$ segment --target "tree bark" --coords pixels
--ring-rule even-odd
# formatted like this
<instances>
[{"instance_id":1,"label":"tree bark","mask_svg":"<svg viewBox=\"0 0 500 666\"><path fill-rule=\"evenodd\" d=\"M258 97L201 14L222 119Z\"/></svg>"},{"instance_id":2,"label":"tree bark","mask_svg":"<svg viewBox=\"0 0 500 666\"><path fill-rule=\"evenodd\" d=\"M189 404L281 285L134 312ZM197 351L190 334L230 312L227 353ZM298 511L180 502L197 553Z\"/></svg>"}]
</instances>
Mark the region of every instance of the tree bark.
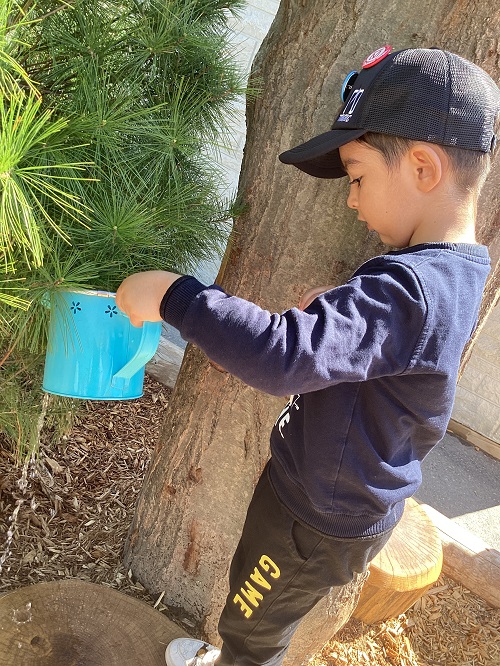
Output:
<instances>
[{"instance_id":1,"label":"tree bark","mask_svg":"<svg viewBox=\"0 0 500 666\"><path fill-rule=\"evenodd\" d=\"M340 0L284 0L255 61L252 76L261 85L263 93L246 107L248 131L240 181L240 193L247 207L236 223L221 272L221 285L229 292L251 300L274 312L294 306L307 287L343 283L360 263L384 249L346 207L346 182L317 180L277 161L278 153L330 128L340 104L340 89L345 74L359 66L367 55L386 42L395 48L440 46L459 53L483 66L497 80L499 72L499 14L497 1L405 0L371 0L365 3ZM285 401L266 396L214 368L199 350L189 347L168 410L162 436L153 457L137 507L125 549L125 561L144 586L154 595L166 591L162 601L196 618L208 639L217 642L217 621L227 593L227 573L253 489L268 456L268 438L273 422ZM480 207L479 238L489 244L495 263L500 253L499 210L496 194L499 169L498 163L484 190ZM493 273L487 289L486 313L498 288L498 274Z\"/></svg>"}]
</instances>

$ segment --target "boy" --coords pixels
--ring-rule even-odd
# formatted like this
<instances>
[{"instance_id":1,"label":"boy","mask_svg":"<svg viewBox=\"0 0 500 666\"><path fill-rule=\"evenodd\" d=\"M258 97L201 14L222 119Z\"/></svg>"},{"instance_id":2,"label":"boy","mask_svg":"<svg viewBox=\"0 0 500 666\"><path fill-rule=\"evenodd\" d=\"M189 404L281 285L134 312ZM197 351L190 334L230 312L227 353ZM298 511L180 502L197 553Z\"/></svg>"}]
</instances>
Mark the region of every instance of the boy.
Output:
<instances>
[{"instance_id":1,"label":"boy","mask_svg":"<svg viewBox=\"0 0 500 666\"><path fill-rule=\"evenodd\" d=\"M118 288L117 303L136 325L164 318L217 363L255 388L277 395L294 394L271 433L271 457L256 488L230 572L230 592L219 623L222 651L192 639L176 639L165 650L168 666L207 664L250 666L281 664L297 623L332 587L347 584L383 547L403 512L405 499L416 491L421 481L420 461L443 436L451 413L461 353L475 326L489 264L487 248L476 243L474 230L477 198L489 168L500 109L500 90L486 73L459 56L436 49L409 49L394 53L386 46L367 57L359 73L351 72L343 87L344 105L331 130L281 155L280 160L318 178L349 178L348 204L394 250L364 263L344 286L309 290L299 306L278 316L214 287L206 287L193 278L160 271L132 275ZM259 603L253 605L239 591L250 579Z\"/></svg>"}]
</instances>

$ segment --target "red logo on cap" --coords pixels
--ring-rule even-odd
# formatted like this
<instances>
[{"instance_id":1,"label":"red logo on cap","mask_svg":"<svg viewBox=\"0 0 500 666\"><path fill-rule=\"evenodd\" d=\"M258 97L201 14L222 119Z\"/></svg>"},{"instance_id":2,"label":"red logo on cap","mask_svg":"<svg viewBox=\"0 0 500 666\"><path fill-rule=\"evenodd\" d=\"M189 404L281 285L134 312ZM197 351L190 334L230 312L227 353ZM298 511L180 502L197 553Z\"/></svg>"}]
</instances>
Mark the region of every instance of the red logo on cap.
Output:
<instances>
[{"instance_id":1,"label":"red logo on cap","mask_svg":"<svg viewBox=\"0 0 500 666\"><path fill-rule=\"evenodd\" d=\"M364 61L362 65L363 69L369 68L377 64L390 54L393 48L389 45L384 45L386 46L381 47L369 55Z\"/></svg>"}]
</instances>

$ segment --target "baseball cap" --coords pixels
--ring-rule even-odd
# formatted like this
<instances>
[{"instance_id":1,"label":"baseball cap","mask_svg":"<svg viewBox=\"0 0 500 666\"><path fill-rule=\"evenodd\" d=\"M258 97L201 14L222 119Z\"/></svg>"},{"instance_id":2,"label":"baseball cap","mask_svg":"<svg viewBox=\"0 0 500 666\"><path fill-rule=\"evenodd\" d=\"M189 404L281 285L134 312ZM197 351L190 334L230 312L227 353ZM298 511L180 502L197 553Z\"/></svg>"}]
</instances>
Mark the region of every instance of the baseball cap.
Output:
<instances>
[{"instance_id":1,"label":"baseball cap","mask_svg":"<svg viewBox=\"0 0 500 666\"><path fill-rule=\"evenodd\" d=\"M494 128L496 115L500 112L500 90L491 77L478 66L455 54L439 49L409 49L393 52L391 46L385 45L366 58L359 72L352 72L347 76L342 89L343 106L331 129L281 154L279 158L284 164L291 164L313 176L321 178L339 178L346 175L337 148L369 132L379 133L488 153L493 150L496 140Z\"/></svg>"}]
</instances>

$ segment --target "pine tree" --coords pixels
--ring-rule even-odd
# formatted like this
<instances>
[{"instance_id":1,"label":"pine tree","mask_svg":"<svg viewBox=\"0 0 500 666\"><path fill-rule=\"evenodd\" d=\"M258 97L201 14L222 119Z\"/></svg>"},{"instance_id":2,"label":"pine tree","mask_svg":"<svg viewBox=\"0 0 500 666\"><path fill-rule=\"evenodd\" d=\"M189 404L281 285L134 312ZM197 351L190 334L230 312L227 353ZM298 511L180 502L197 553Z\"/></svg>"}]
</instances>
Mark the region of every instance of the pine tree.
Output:
<instances>
[{"instance_id":1,"label":"pine tree","mask_svg":"<svg viewBox=\"0 0 500 666\"><path fill-rule=\"evenodd\" d=\"M227 121L234 103L243 92L242 78L230 50L227 15L240 9L242 0L126 0L118 3L95 0L19 2L0 0L0 256L3 273L0 277L0 343L1 387L0 428L11 443L15 441L18 456L36 445L42 409L49 423L61 423L56 414L68 412L67 401L52 399L42 407L41 376L48 325L47 299L57 290L67 288L93 288L114 291L128 273L162 267L183 273L221 248L236 204L220 195L221 175L213 160L213 150L228 141Z\"/></svg>"}]
</instances>

